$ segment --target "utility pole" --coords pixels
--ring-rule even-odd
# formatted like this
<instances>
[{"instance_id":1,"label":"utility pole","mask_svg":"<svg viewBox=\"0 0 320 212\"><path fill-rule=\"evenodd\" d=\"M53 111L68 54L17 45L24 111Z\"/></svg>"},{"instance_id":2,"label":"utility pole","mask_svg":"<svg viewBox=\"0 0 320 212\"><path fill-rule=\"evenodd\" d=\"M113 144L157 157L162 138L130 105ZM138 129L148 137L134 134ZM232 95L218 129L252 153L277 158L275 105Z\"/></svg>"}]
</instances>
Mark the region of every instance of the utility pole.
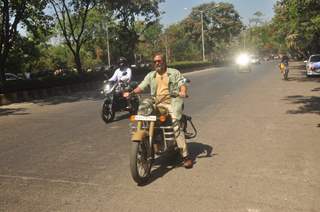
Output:
<instances>
[{"instance_id":1,"label":"utility pole","mask_svg":"<svg viewBox=\"0 0 320 212\"><path fill-rule=\"evenodd\" d=\"M106 23L106 28L107 42L107 52L108 62L108 66L109 68L111 64L110 63L110 56L109 41L109 37L108 26Z\"/></svg>"},{"instance_id":2,"label":"utility pole","mask_svg":"<svg viewBox=\"0 0 320 212\"><path fill-rule=\"evenodd\" d=\"M168 39L166 34L165 37L165 45L166 53L165 51L166 55L166 62L167 64L169 60L168 57Z\"/></svg>"},{"instance_id":3,"label":"utility pole","mask_svg":"<svg viewBox=\"0 0 320 212\"><path fill-rule=\"evenodd\" d=\"M201 19L202 31L201 29L202 37L202 55L203 61L207 60L205 58L205 49L204 36L204 32L203 17L203 11L199 11L201 12Z\"/></svg>"},{"instance_id":4,"label":"utility pole","mask_svg":"<svg viewBox=\"0 0 320 212\"><path fill-rule=\"evenodd\" d=\"M244 30L244 34L243 47L245 50L246 46L246 30Z\"/></svg>"}]
</instances>

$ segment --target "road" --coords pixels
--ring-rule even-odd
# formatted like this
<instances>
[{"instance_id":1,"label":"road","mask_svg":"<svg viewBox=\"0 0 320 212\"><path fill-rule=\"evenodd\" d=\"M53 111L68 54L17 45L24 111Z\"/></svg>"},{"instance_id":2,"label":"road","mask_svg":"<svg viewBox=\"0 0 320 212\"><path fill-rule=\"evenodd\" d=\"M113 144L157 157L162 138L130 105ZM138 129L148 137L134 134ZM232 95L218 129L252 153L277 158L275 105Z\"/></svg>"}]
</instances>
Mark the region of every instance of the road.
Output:
<instances>
[{"instance_id":1,"label":"road","mask_svg":"<svg viewBox=\"0 0 320 212\"><path fill-rule=\"evenodd\" d=\"M195 159L194 169L187 170L175 163L166 159L156 166L152 173L152 178L146 186L137 186L131 178L129 171L129 154L130 146L127 114L119 114L115 121L107 125L100 118L100 109L102 100L94 91L66 97L57 97L30 103L14 104L0 107L0 211L245 211L249 212L280 211L320 211L320 144L319 140L320 90L319 78L308 79L304 76L298 63L293 63L288 81L281 80L275 61L255 66L251 72L239 72L233 67L214 68L185 74L191 81L189 93L191 98L187 99L185 111L192 116L199 133L198 137L188 142L191 156Z\"/></svg>"}]
</instances>

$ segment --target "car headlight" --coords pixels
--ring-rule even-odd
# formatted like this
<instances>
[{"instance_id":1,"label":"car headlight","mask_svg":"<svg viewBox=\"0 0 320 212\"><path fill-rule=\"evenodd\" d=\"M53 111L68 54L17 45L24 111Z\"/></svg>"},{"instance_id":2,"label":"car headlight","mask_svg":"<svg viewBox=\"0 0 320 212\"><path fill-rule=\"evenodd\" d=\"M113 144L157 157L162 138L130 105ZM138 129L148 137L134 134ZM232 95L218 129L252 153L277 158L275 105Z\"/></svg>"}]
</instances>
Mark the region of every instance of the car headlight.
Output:
<instances>
[{"instance_id":1,"label":"car headlight","mask_svg":"<svg viewBox=\"0 0 320 212\"><path fill-rule=\"evenodd\" d=\"M246 54L240 54L236 59L236 63L239 65L247 65L249 62L249 56Z\"/></svg>"}]
</instances>

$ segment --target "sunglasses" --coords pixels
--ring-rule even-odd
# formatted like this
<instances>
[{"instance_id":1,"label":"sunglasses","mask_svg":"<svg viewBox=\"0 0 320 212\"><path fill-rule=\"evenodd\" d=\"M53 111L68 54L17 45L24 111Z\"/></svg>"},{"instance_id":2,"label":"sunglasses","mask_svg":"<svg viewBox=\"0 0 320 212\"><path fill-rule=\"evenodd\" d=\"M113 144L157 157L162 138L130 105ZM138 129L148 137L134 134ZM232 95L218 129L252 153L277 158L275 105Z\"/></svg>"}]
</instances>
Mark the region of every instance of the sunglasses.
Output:
<instances>
[{"instance_id":1,"label":"sunglasses","mask_svg":"<svg viewBox=\"0 0 320 212\"><path fill-rule=\"evenodd\" d=\"M162 60L154 60L154 63L162 63Z\"/></svg>"}]
</instances>

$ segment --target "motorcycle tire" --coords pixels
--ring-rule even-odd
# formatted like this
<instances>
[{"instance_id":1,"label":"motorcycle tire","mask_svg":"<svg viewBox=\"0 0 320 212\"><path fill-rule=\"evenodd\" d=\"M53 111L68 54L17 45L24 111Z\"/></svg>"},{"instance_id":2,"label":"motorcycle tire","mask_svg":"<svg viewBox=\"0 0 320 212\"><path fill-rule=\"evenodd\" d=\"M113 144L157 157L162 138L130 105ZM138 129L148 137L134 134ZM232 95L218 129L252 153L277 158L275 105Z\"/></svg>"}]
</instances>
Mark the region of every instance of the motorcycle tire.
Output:
<instances>
[{"instance_id":1,"label":"motorcycle tire","mask_svg":"<svg viewBox=\"0 0 320 212\"><path fill-rule=\"evenodd\" d=\"M288 75L289 71L287 69L284 74L284 80L288 80Z\"/></svg>"},{"instance_id":2,"label":"motorcycle tire","mask_svg":"<svg viewBox=\"0 0 320 212\"><path fill-rule=\"evenodd\" d=\"M104 102L102 108L101 116L103 120L105 123L109 123L113 121L115 116L115 113L112 108L111 104L109 104L106 102Z\"/></svg>"},{"instance_id":3,"label":"motorcycle tire","mask_svg":"<svg viewBox=\"0 0 320 212\"><path fill-rule=\"evenodd\" d=\"M142 185L147 183L150 177L150 174L152 165L152 161L151 157L148 157L148 139L147 137L142 141L136 142L132 142L131 146L130 159L130 169L133 180L139 185Z\"/></svg>"}]
</instances>

